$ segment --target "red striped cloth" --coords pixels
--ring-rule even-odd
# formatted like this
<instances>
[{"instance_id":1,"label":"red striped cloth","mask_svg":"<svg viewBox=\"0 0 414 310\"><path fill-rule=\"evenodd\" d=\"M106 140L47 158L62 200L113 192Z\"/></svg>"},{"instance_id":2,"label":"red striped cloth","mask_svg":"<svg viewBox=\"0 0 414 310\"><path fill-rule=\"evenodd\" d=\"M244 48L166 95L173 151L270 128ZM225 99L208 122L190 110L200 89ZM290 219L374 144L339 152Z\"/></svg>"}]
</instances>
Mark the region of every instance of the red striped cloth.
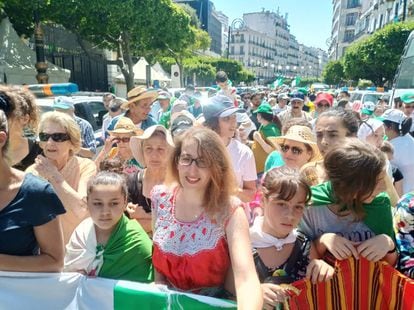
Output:
<instances>
[{"instance_id":1,"label":"red striped cloth","mask_svg":"<svg viewBox=\"0 0 414 310\"><path fill-rule=\"evenodd\" d=\"M356 260L352 257L347 260L337 261L335 266L336 270L334 278L330 281L313 285L310 281L306 279L298 281L292 284L295 287L300 290L299 294L291 297L288 302L288 308L302 310L361 309L359 310L374 309L382 310L389 309L414 310L414 280L408 278L386 263L382 262L373 263L363 258Z\"/></svg>"}]
</instances>

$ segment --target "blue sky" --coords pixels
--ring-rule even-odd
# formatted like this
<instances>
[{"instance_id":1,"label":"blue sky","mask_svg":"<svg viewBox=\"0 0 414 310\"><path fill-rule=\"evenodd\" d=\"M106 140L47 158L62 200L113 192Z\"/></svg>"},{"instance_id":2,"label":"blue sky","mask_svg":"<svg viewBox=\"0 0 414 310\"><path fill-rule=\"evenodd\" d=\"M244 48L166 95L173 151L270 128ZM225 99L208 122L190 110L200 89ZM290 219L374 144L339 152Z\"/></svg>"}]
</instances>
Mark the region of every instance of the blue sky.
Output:
<instances>
[{"instance_id":1,"label":"blue sky","mask_svg":"<svg viewBox=\"0 0 414 310\"><path fill-rule=\"evenodd\" d=\"M263 9L276 12L278 7L282 15L288 12L288 22L290 25L290 32L295 35L299 43L320 48L327 50L326 40L330 37L332 18L332 0L243 0L212 0L217 10L221 11L229 17L229 22L236 18L242 18L243 13L255 12L259 12Z\"/></svg>"}]
</instances>

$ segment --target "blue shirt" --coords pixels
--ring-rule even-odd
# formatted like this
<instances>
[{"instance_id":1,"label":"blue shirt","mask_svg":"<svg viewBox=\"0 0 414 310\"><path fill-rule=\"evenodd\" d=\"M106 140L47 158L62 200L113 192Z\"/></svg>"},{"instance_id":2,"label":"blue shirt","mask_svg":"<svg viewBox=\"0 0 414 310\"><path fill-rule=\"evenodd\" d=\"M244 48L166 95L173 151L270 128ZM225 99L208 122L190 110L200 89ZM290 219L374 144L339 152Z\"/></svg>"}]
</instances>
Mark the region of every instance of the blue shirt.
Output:
<instances>
[{"instance_id":1,"label":"blue shirt","mask_svg":"<svg viewBox=\"0 0 414 310\"><path fill-rule=\"evenodd\" d=\"M9 255L30 256L39 254L39 247L34 232L34 227L44 225L57 217L57 216L66 212L60 200L49 183L29 173L25 175L21 186L15 198L5 207L0 212L0 253Z\"/></svg>"},{"instance_id":2,"label":"blue shirt","mask_svg":"<svg viewBox=\"0 0 414 310\"><path fill-rule=\"evenodd\" d=\"M80 128L82 141L82 147L86 148L93 152L94 153L96 153L96 146L94 134L92 125L87 121L83 119L76 116L73 117Z\"/></svg>"}]
</instances>

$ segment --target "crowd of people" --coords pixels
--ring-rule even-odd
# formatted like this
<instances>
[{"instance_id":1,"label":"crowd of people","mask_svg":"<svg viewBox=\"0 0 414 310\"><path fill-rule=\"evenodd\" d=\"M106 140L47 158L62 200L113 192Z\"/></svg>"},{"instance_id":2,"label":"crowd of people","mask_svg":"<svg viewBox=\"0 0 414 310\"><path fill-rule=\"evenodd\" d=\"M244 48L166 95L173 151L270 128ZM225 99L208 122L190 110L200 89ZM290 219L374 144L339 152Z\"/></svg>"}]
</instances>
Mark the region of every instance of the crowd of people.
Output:
<instances>
[{"instance_id":1,"label":"crowd of people","mask_svg":"<svg viewBox=\"0 0 414 310\"><path fill-rule=\"evenodd\" d=\"M409 277L414 277L414 160L410 157L414 150L412 115L414 104L414 92L401 95L401 105L391 106L383 101L353 106L346 90L336 95L325 92L313 93L308 90L282 88L238 95L223 71L215 76L219 91L210 93L206 103L191 85L182 94L136 87L123 99L107 93L103 99L107 111L102 126L105 142L99 154L90 142L89 127L73 115L73 101L68 97L55 97L54 110L39 117L35 98L27 89L14 86L0 86L0 243L0 271L77 272L85 275L167 285L173 289L221 298L235 299L240 309L272 309L289 298L289 288L282 286L307 277L314 283L328 281L335 275L333 260L364 257L371 262L385 261Z\"/></svg>"}]
</instances>

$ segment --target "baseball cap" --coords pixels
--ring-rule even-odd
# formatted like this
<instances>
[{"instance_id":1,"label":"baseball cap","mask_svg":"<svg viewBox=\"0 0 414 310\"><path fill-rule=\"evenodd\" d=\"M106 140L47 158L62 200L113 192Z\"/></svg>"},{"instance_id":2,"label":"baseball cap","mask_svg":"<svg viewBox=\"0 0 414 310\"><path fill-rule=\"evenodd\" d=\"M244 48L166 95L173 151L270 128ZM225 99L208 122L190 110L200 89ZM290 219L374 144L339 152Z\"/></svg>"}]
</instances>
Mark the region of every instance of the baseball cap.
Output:
<instances>
[{"instance_id":1,"label":"baseball cap","mask_svg":"<svg viewBox=\"0 0 414 310\"><path fill-rule=\"evenodd\" d=\"M296 100L302 101L303 103L304 99L304 94L300 92L295 92L291 94L291 101Z\"/></svg>"},{"instance_id":2,"label":"baseball cap","mask_svg":"<svg viewBox=\"0 0 414 310\"><path fill-rule=\"evenodd\" d=\"M325 93L319 93L316 97L314 104L316 105L323 101L324 101L328 102L331 107L333 104L333 96L331 94Z\"/></svg>"},{"instance_id":3,"label":"baseball cap","mask_svg":"<svg viewBox=\"0 0 414 310\"><path fill-rule=\"evenodd\" d=\"M254 114L257 113L262 113L269 114L273 115L273 111L271 106L269 106L271 105L267 103L263 103L256 109L257 110L253 112Z\"/></svg>"},{"instance_id":4,"label":"baseball cap","mask_svg":"<svg viewBox=\"0 0 414 310\"><path fill-rule=\"evenodd\" d=\"M59 96L54 99L53 107L54 109L69 110L74 110L74 102L72 99L72 98L65 96Z\"/></svg>"},{"instance_id":5,"label":"baseball cap","mask_svg":"<svg viewBox=\"0 0 414 310\"><path fill-rule=\"evenodd\" d=\"M278 99L279 100L288 100L291 98L285 93L281 93L283 94L279 94Z\"/></svg>"},{"instance_id":6,"label":"baseball cap","mask_svg":"<svg viewBox=\"0 0 414 310\"><path fill-rule=\"evenodd\" d=\"M157 98L159 100L164 100L171 99L171 95L167 92L166 91L163 91L159 92L159 94Z\"/></svg>"},{"instance_id":7,"label":"baseball cap","mask_svg":"<svg viewBox=\"0 0 414 310\"><path fill-rule=\"evenodd\" d=\"M414 92L406 92L408 93L404 93L401 97L401 101L406 104L414 104Z\"/></svg>"},{"instance_id":8,"label":"baseball cap","mask_svg":"<svg viewBox=\"0 0 414 310\"><path fill-rule=\"evenodd\" d=\"M388 121L393 122L398 124L402 124L402 123L406 117L402 111L395 109L389 109L385 111L382 116L383 120L384 121Z\"/></svg>"},{"instance_id":9,"label":"baseball cap","mask_svg":"<svg viewBox=\"0 0 414 310\"><path fill-rule=\"evenodd\" d=\"M174 137L182 133L193 126L195 121L191 116L192 116L189 112L185 111L183 111L179 113L178 114L172 123L170 128L172 137ZM189 114L191 115L186 115Z\"/></svg>"},{"instance_id":10,"label":"baseball cap","mask_svg":"<svg viewBox=\"0 0 414 310\"><path fill-rule=\"evenodd\" d=\"M222 95L217 95L210 98L207 103L202 106L204 118L207 120L216 117L226 117L231 115L237 112L244 112L244 110L234 106L233 101L229 97Z\"/></svg>"},{"instance_id":11,"label":"baseball cap","mask_svg":"<svg viewBox=\"0 0 414 310\"><path fill-rule=\"evenodd\" d=\"M372 101L367 101L362 104L361 113L362 114L368 115L372 115L375 109L375 103L371 102Z\"/></svg>"}]
</instances>

